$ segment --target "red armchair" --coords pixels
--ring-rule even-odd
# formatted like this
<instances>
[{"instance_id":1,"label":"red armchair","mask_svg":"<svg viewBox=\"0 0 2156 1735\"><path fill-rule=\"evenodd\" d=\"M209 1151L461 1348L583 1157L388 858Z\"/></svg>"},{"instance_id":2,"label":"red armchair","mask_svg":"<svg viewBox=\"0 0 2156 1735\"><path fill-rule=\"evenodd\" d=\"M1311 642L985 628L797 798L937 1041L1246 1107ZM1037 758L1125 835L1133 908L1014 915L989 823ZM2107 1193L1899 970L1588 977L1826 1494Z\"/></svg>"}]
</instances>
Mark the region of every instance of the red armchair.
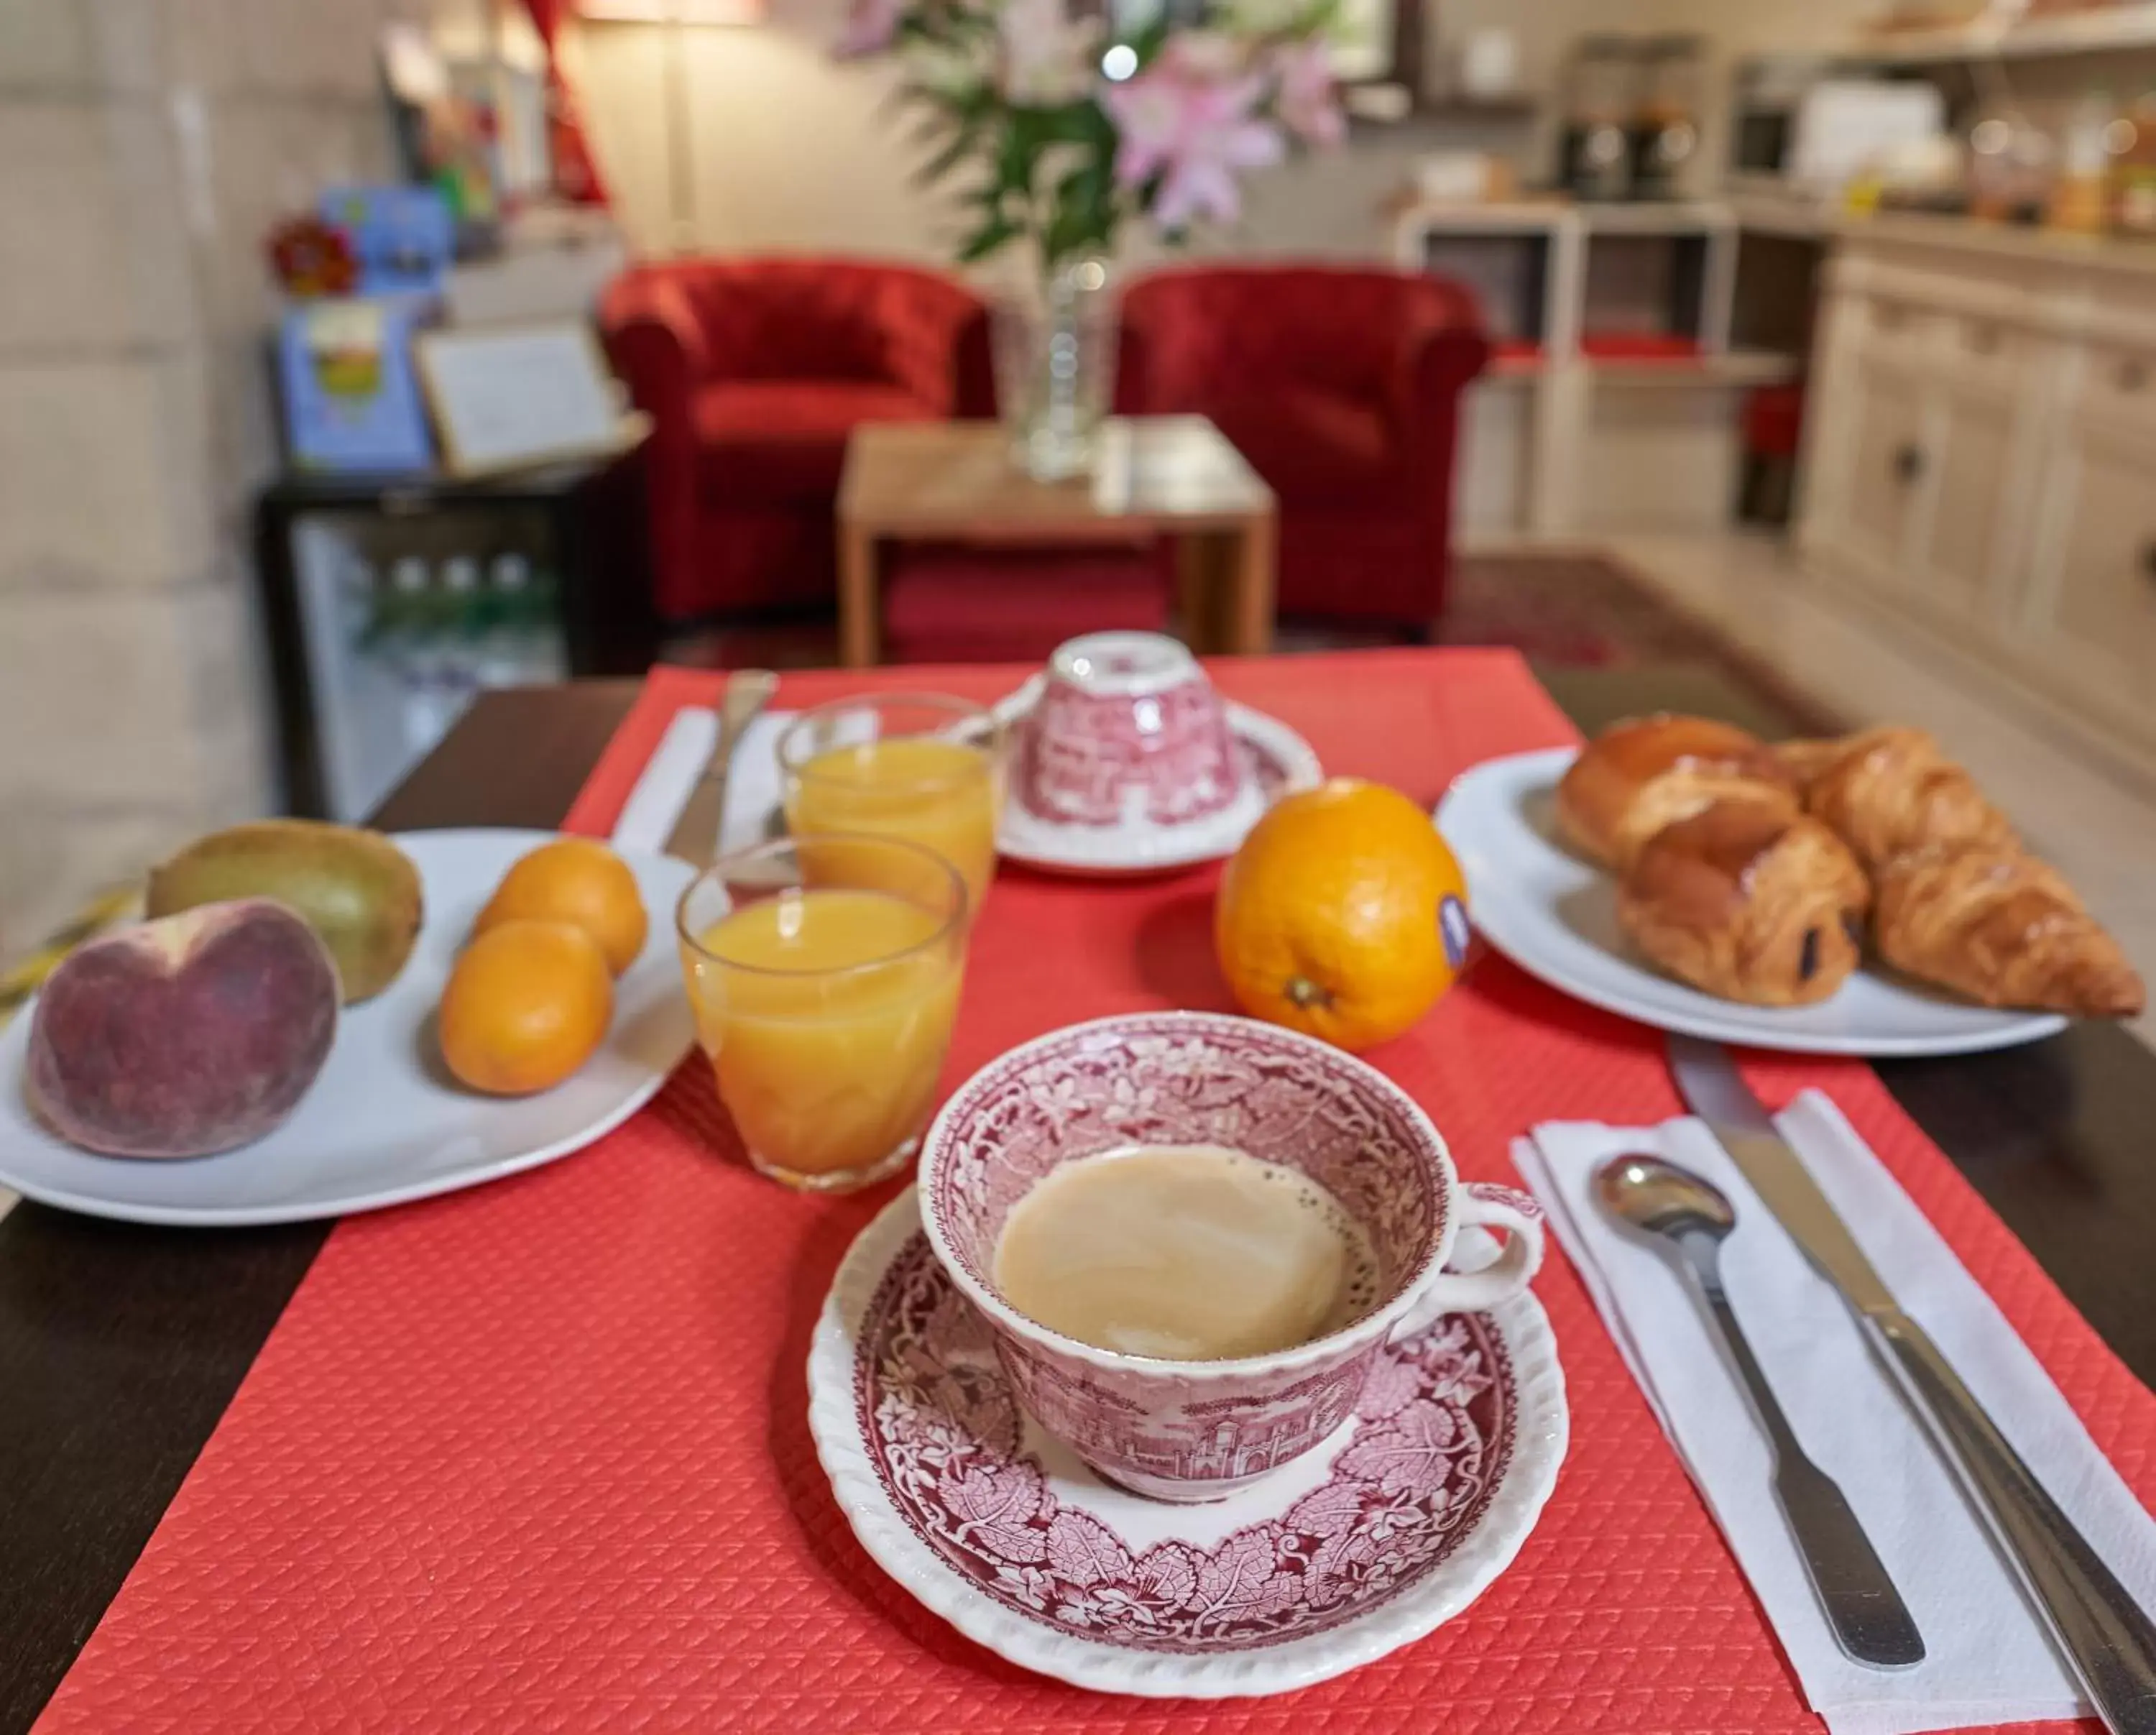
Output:
<instances>
[{"instance_id":1,"label":"red armchair","mask_svg":"<svg viewBox=\"0 0 2156 1735\"><path fill-rule=\"evenodd\" d=\"M1118 405L1135 413L1199 413L1209 417L1273 488L1280 501L1279 608L1283 613L1384 621L1425 633L1440 612L1447 584L1460 394L1484 367L1490 352L1471 295L1443 279L1373 269L1313 266L1211 265L1160 272L1135 283L1123 295Z\"/></svg>"},{"instance_id":2,"label":"red armchair","mask_svg":"<svg viewBox=\"0 0 2156 1735\"><path fill-rule=\"evenodd\" d=\"M848 434L856 423L993 413L985 311L976 296L948 279L911 267L860 260L767 259L682 261L638 266L615 280L603 297L598 323L612 363L655 428L646 456L657 612L668 621L778 604L827 601L835 591L834 507Z\"/></svg>"}]
</instances>

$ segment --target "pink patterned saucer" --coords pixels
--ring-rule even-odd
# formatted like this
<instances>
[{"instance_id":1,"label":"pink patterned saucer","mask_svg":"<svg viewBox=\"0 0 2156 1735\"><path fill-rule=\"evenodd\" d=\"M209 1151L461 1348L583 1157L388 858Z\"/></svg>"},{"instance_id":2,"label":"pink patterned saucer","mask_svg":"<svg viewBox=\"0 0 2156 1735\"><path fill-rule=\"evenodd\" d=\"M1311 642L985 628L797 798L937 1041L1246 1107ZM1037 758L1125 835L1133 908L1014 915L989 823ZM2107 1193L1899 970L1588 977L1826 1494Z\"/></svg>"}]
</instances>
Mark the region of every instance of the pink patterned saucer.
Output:
<instances>
[{"instance_id":1,"label":"pink patterned saucer","mask_svg":"<svg viewBox=\"0 0 2156 1735\"><path fill-rule=\"evenodd\" d=\"M1541 1306L1527 1294L1489 1313L1452 1316L1384 1353L1356 1414L1328 1442L1255 1487L1209 1506L1166 1506L1106 1485L1024 1414L1005 1378L987 1327L931 1253L911 1189L881 1212L851 1248L827 1298L809 1357L810 1425L839 1502L869 1553L904 1587L969 1637L1019 1665L1095 1690L1163 1697L1220 1697L1288 1691L1348 1671L1424 1635L1466 1607L1515 1557L1554 1484L1569 1423L1553 1334Z\"/></svg>"}]
</instances>

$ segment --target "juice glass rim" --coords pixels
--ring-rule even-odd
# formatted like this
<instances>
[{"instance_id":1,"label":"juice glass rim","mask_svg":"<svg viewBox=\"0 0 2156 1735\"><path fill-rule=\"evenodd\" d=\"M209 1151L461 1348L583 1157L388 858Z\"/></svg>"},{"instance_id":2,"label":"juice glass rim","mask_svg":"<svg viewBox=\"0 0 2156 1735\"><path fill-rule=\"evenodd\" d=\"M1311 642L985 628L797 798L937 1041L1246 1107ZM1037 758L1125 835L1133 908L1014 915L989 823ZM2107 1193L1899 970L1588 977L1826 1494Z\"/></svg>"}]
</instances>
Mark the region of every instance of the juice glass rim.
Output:
<instances>
[{"instance_id":1,"label":"juice glass rim","mask_svg":"<svg viewBox=\"0 0 2156 1735\"><path fill-rule=\"evenodd\" d=\"M830 701L799 713L782 733L775 752L783 773L807 781L816 778L808 767L829 748L808 753L797 748L808 726L819 720L848 710L890 705L910 705L946 712L957 723L981 725L985 739L979 742L960 740L955 744L978 747L992 760L1004 732L1004 725L991 706L952 694L880 691ZM939 789L969 782L975 773L971 771L943 776L911 778L894 786L915 790ZM928 732L917 731L892 738L916 738ZM822 781L834 781L826 773Z\"/></svg>"},{"instance_id":2,"label":"juice glass rim","mask_svg":"<svg viewBox=\"0 0 2156 1735\"><path fill-rule=\"evenodd\" d=\"M940 854L911 840L886 834L826 829L771 839L721 855L697 873L677 899L674 923L679 941L701 957L733 971L772 978L803 979L840 977L886 968L946 942L954 930L963 930L969 916L969 896L964 876ZM708 947L690 929L686 912L688 901L708 880L727 878L742 865L796 851L803 843L873 846L916 856L943 875L952 886L955 900L952 911L930 935L896 950L849 965L788 968L747 963ZM819 889L875 891L872 887L804 888L797 885L774 888L773 894Z\"/></svg>"}]
</instances>

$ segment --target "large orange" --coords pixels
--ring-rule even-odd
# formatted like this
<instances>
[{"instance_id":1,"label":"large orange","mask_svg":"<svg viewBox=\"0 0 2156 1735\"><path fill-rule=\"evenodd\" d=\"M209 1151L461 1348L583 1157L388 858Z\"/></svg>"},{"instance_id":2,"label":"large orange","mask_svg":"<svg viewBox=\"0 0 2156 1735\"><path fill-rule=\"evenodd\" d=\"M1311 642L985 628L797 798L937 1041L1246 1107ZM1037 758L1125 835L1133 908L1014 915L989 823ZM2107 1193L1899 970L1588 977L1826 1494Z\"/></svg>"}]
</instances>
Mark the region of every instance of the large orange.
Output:
<instances>
[{"instance_id":1,"label":"large orange","mask_svg":"<svg viewBox=\"0 0 2156 1735\"><path fill-rule=\"evenodd\" d=\"M612 1017L613 983L603 952L586 931L568 923L513 920L495 924L473 941L454 966L438 1009L439 1039L444 1059L458 1080L475 1089L497 1095L523 1095L550 1088L577 1072L605 1038Z\"/></svg>"},{"instance_id":2,"label":"large orange","mask_svg":"<svg viewBox=\"0 0 2156 1735\"><path fill-rule=\"evenodd\" d=\"M1342 778L1281 800L1255 826L1226 867L1215 906L1215 937L1218 958L1239 1004L1250 1014L1356 1050L1388 1040L1416 1024L1455 978L1466 958L1466 892L1459 865L1424 809L1396 789Z\"/></svg>"},{"instance_id":3,"label":"large orange","mask_svg":"<svg viewBox=\"0 0 2156 1735\"><path fill-rule=\"evenodd\" d=\"M587 838L563 837L532 850L513 865L476 921L475 933L482 933L500 922L521 919L567 921L586 930L599 945L611 973L618 977L633 963L642 949L647 932L647 916L634 875L621 859L603 844Z\"/></svg>"}]
</instances>

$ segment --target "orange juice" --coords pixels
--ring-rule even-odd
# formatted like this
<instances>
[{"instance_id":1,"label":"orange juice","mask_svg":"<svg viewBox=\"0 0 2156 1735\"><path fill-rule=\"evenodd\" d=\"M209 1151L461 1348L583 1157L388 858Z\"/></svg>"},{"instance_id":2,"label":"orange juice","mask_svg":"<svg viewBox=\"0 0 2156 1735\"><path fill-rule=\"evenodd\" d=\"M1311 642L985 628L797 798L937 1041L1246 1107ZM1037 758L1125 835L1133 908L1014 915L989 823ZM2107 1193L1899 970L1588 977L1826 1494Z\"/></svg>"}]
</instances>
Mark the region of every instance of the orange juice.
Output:
<instances>
[{"instance_id":1,"label":"orange juice","mask_svg":"<svg viewBox=\"0 0 2156 1735\"><path fill-rule=\"evenodd\" d=\"M966 883L969 907L977 911L994 870L1000 778L997 759L988 748L932 736L901 736L827 749L801 763L788 783L787 805L789 826L797 835L814 832L850 832L899 837L926 847L956 868Z\"/></svg>"},{"instance_id":2,"label":"orange juice","mask_svg":"<svg viewBox=\"0 0 2156 1735\"><path fill-rule=\"evenodd\" d=\"M927 1125L956 1013L963 949L963 929L942 913L876 890L791 890L739 907L699 934L682 952L701 1044L714 1063L720 1095L760 1168L808 1186L869 1178L904 1163Z\"/></svg>"}]
</instances>

